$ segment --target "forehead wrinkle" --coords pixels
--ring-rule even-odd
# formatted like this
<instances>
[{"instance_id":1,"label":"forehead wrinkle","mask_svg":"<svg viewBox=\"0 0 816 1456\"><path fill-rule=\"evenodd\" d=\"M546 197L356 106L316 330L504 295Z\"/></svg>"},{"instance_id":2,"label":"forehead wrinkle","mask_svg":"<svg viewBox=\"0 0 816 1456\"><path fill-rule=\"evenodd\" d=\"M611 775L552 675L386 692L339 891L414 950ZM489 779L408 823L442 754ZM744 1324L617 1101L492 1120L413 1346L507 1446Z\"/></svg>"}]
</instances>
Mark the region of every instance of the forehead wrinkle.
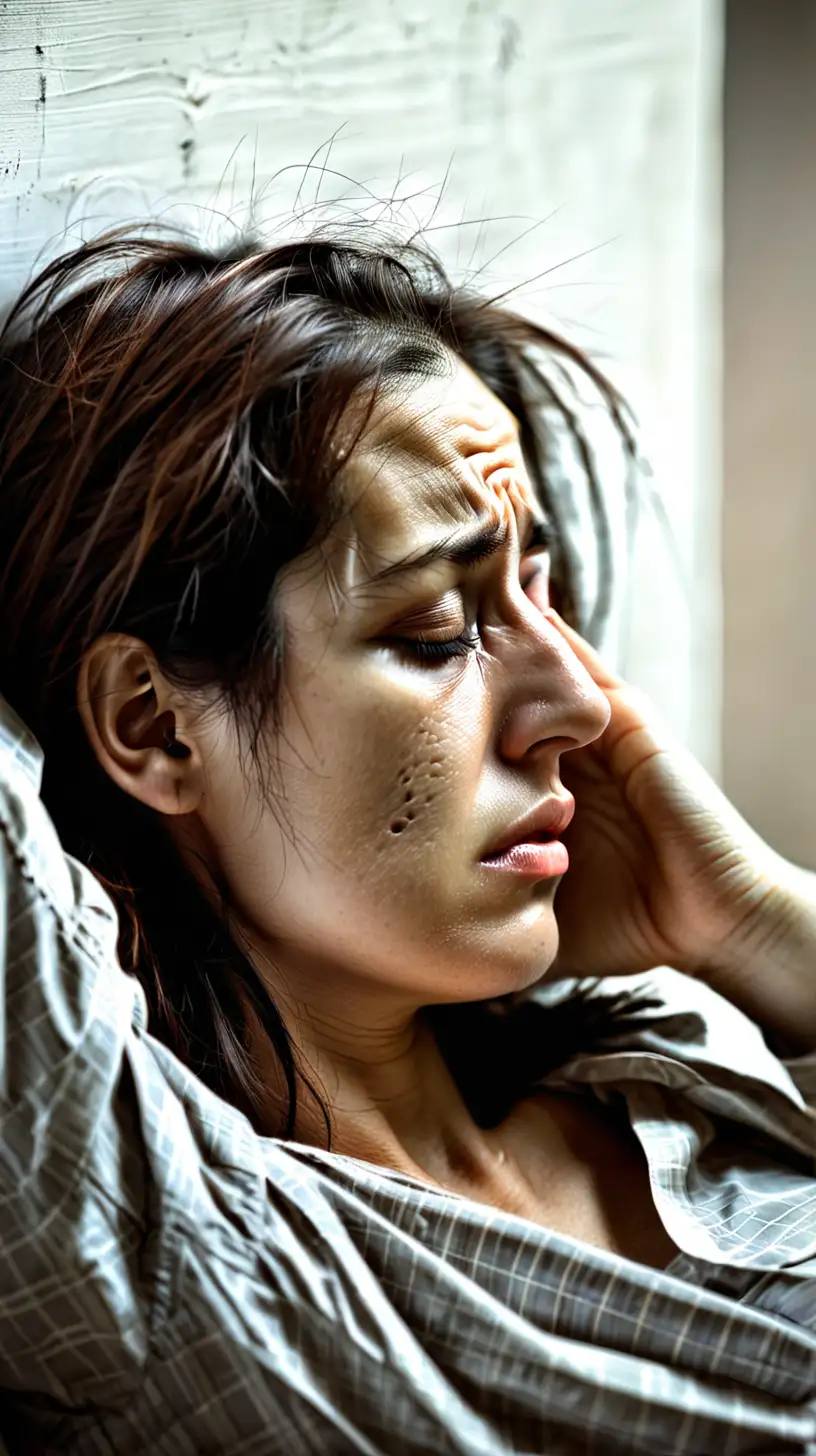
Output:
<instances>
[{"instance_id":1,"label":"forehead wrinkle","mask_svg":"<svg viewBox=\"0 0 816 1456\"><path fill-rule=\"evenodd\" d=\"M416 523L428 519L432 525L464 525L487 499L470 472L457 457L438 453L436 459L403 445L389 450L385 455L378 448L369 469L364 452L355 463L357 468L348 472L347 482L356 487L350 494L348 514L354 521L359 537L369 543L416 544Z\"/></svg>"},{"instance_id":2,"label":"forehead wrinkle","mask_svg":"<svg viewBox=\"0 0 816 1456\"><path fill-rule=\"evenodd\" d=\"M371 586L380 591L383 579L394 567L393 581L404 562L404 575L411 575L412 561L429 548L436 547L476 521L513 521L518 538L525 537L530 520L540 515L534 496L530 497L528 482L513 471L510 478L489 483L481 471L472 472L460 461L460 470L426 468L422 473L421 490L416 492L416 482L411 482L407 499L404 479L387 480L383 471L378 473L381 490L377 491L373 482L367 482L357 502L361 508L350 512L351 533L342 540L335 534L336 571L349 594ZM451 564L441 560L436 564L443 570ZM507 468L497 461L496 473ZM425 572L434 569L431 564L425 564ZM424 569L417 565L414 572Z\"/></svg>"},{"instance_id":3,"label":"forehead wrinkle","mask_svg":"<svg viewBox=\"0 0 816 1456\"><path fill-rule=\"evenodd\" d=\"M342 542L336 536L335 573L345 591L357 591L374 572L420 552L439 541L446 530L472 523L475 516L533 514L537 504L527 473L515 417L472 370L460 361L451 379L425 381L409 392L381 397L344 467L341 488L348 504L346 519L352 530Z\"/></svg>"},{"instance_id":4,"label":"forehead wrinkle","mask_svg":"<svg viewBox=\"0 0 816 1456\"><path fill-rule=\"evenodd\" d=\"M456 527L472 521L475 514L485 514L479 508L479 503L463 500L463 509L459 511L448 508L448 502L437 492L430 497L431 512L426 513L419 509L411 514L425 516L426 530L405 530L405 513L393 499L387 503L393 510L379 509L374 521L368 521L369 530L361 529L359 521L354 525L353 536L347 532L343 541L337 541L333 558L337 563L334 571L341 576L344 589L350 594L359 592L372 585L373 578L384 569L406 557L420 552ZM388 530L389 515L394 529Z\"/></svg>"},{"instance_id":5,"label":"forehead wrinkle","mask_svg":"<svg viewBox=\"0 0 816 1456\"><path fill-rule=\"evenodd\" d=\"M327 537L322 546L324 587L329 592L334 622L338 620L344 604L355 600L364 606L375 600L401 597L400 582L406 580L414 586L417 574L429 575L434 569L448 572L457 565L444 559L412 569L411 560L429 546L438 546L447 539L455 542L460 533L437 529L442 523L437 516L437 528L421 538L421 544L417 546L415 537L409 543L411 548L396 558L371 547L356 527L349 521L350 529L341 535L335 529L333 541ZM467 510L458 524L468 525L476 521L483 526L505 522L508 528L498 549L519 544L522 550L532 521L542 518L539 512L511 482L511 487L493 489ZM399 570L403 557L406 558L404 571ZM392 576L387 572L390 565L396 568Z\"/></svg>"},{"instance_id":6,"label":"forehead wrinkle","mask_svg":"<svg viewBox=\"0 0 816 1456\"><path fill-rule=\"evenodd\" d=\"M500 404L500 414L483 425L470 419L463 420L460 414L450 416L450 430L451 440L456 452L465 457L509 448L514 452L521 453L520 435L515 417Z\"/></svg>"},{"instance_id":7,"label":"forehead wrinkle","mask_svg":"<svg viewBox=\"0 0 816 1456\"><path fill-rule=\"evenodd\" d=\"M515 416L474 371L459 358L452 355L453 370L450 376L435 376L421 381L412 389L382 393L368 421L355 453L379 454L401 449L410 455L422 454L432 464L446 464L456 457L488 452L510 445L520 453L519 427Z\"/></svg>"},{"instance_id":8,"label":"forehead wrinkle","mask_svg":"<svg viewBox=\"0 0 816 1456\"><path fill-rule=\"evenodd\" d=\"M406 428L399 442L392 442L392 449L409 460L422 460L428 464L458 473L463 465L470 470L478 469L475 462L480 459L485 465L478 473L484 477L499 464L524 471L524 464L519 434L510 415L505 428L500 427L504 422L491 421L483 426L478 426L469 421L463 421L459 413L447 416L436 410L437 419L433 420L429 411L421 421L415 421L421 428ZM389 448L384 442L379 448L378 453Z\"/></svg>"},{"instance_id":9,"label":"forehead wrinkle","mask_svg":"<svg viewBox=\"0 0 816 1456\"><path fill-rule=\"evenodd\" d=\"M374 524L383 517L387 535L404 523L406 504L415 510L425 504L443 521L464 525L474 512L482 512L494 493L484 496L484 489L491 476L500 471L517 478L522 492L529 485L526 466L518 438L511 432L490 431L488 441L480 441L469 431L450 441L436 435L430 438L430 449L420 449L404 440L390 447L380 446L371 452L374 458L371 473L366 467L366 451L361 452L348 476L351 482L356 475L359 485L352 509L362 506ZM371 500L371 490L378 482L384 485L382 503ZM410 500L406 500L406 477L411 473ZM393 496L403 497L395 511Z\"/></svg>"},{"instance_id":10,"label":"forehead wrinkle","mask_svg":"<svg viewBox=\"0 0 816 1456\"><path fill-rule=\"evenodd\" d=\"M355 584L355 593L365 601L374 599L383 594L394 581L407 578L410 583L419 575L426 576L435 569L468 568L504 551L509 546L512 552L525 552L531 540L537 514L519 494L504 490L495 492L491 504L493 509L470 516L475 525L470 530L437 534L424 549L414 550L395 560L386 561L384 567Z\"/></svg>"}]
</instances>

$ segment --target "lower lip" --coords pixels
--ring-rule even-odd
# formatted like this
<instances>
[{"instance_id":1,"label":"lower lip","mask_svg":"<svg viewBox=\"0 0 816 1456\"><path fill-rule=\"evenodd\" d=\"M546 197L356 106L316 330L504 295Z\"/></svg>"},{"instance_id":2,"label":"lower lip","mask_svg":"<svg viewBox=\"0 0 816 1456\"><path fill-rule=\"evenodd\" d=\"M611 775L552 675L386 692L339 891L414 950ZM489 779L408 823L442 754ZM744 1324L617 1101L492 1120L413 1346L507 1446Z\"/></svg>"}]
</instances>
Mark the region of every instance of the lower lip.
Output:
<instances>
[{"instance_id":1,"label":"lower lip","mask_svg":"<svg viewBox=\"0 0 816 1456\"><path fill-rule=\"evenodd\" d=\"M569 858L566 846L558 840L523 843L512 846L500 854L481 861L487 868L508 871L531 878L548 878L565 873L569 865Z\"/></svg>"}]
</instances>

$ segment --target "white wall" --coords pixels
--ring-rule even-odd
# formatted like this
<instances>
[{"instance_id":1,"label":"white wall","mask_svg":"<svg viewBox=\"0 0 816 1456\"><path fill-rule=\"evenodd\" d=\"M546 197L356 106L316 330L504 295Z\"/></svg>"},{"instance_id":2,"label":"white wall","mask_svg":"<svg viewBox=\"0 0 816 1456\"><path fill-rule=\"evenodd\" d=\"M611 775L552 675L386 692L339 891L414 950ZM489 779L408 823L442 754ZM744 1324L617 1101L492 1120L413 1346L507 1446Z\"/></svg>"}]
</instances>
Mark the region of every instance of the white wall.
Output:
<instances>
[{"instance_id":1,"label":"white wall","mask_svg":"<svg viewBox=\"0 0 816 1456\"><path fill-rule=\"evenodd\" d=\"M41 250L93 232L112 220L140 218L149 212L186 221L180 201L199 205L202 226L220 209L244 222L254 187L257 217L269 224L316 202L319 173L301 170L311 155L325 160L327 140L339 129L330 164L378 197L411 198L399 210L433 226L429 236L455 268L486 266L482 281L497 290L542 274L521 296L526 309L549 317L601 355L648 425L647 447L671 517L685 596L659 533L643 535L627 668L661 703L689 742L715 767L719 740L719 648L717 431L720 0L2 0L0 24L0 295L18 288ZM320 179L319 200L371 201L369 193L331 174ZM389 206L371 203L371 213L388 216Z\"/></svg>"}]
</instances>

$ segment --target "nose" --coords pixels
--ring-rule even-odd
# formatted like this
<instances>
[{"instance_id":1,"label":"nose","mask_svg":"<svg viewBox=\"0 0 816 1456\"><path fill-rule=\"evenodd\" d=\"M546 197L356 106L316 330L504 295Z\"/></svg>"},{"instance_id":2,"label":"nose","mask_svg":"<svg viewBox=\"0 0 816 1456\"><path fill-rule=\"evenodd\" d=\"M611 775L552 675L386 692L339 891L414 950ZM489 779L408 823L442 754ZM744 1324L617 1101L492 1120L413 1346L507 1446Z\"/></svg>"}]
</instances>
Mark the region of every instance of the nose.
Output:
<instances>
[{"instance_id":1,"label":"nose","mask_svg":"<svg viewBox=\"0 0 816 1456\"><path fill-rule=\"evenodd\" d=\"M512 629L508 625L504 628L501 655L507 673L508 695L499 735L499 750L502 757L517 763L545 744L560 752L587 745L600 736L608 724L611 711L608 700L554 624L530 603L526 603Z\"/></svg>"}]
</instances>

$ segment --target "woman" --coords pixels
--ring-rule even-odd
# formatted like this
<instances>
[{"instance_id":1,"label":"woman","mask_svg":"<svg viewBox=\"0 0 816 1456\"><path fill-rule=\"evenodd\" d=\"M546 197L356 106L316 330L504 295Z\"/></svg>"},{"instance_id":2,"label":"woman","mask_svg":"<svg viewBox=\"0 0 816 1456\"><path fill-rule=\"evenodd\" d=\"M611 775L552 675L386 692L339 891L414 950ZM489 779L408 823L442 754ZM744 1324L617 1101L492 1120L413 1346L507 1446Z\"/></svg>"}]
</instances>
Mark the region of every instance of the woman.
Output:
<instances>
[{"instance_id":1,"label":"woman","mask_svg":"<svg viewBox=\"0 0 816 1456\"><path fill-rule=\"evenodd\" d=\"M227 1116L142 1029L86 1009L80 1025L103 1025L104 1089L73 1079L70 1117L48 1073L38 1102L25 1061L16 1164L49 1168L58 1105L82 1156L43 1186L69 1189L86 1214L66 1224L77 1261L88 1266L87 1211L108 1188L105 1236L121 1263L118 1298L102 1299L117 1352L124 1348L121 1289L149 1317L107 1386L61 1358L2 1375L42 1441L83 1421L121 1449L238 1449L265 1423L269 1450L706 1450L811 1449L815 1330L795 1292L816 1270L815 1120L804 1099L812 1062L781 1063L736 1009L727 1014L734 1064L716 1055L720 991L791 1055L816 1046L816 902L806 876L773 855L574 628L576 594L534 410L546 400L584 441L559 385L561 360L586 370L629 443L616 394L567 343L454 287L428 256L322 240L219 257L188 244L109 238L56 262L23 297L7 325L2 358L0 688L44 751L43 800L66 851L84 867L70 922L107 914L89 869L116 905L119 959L145 987L150 1031L272 1143L214 1155L212 1125ZM288 1364L279 1438L242 1365L230 1438L200 1424L227 1366L199 1392L155 1376L191 1352L161 1344L158 1289L172 1286L176 1325L205 1287L152 1249L150 1229L166 1242L185 1159L207 1187L182 1220L200 1271L241 1246L197 1334L222 1340L243 1305L231 1282L252 1283L254 1313L229 1343ZM298 1166L319 1170L321 1210L364 1237L331 1276L367 1289L365 1322L303 1284L303 1192L281 1219L277 1199ZM563 1303L588 1276L602 1307L591 1330L521 1308L539 1297L481 1285L486 1210L502 1210L502 1259L538 1239ZM460 1258L467 1294L442 1284L451 1330L433 1324L431 1295L401 1292L376 1247L384 1216L396 1244L417 1209L436 1272ZM255 1158L274 1192L236 1236L235 1173ZM642 982L614 982L614 998L557 979L632 975L666 965L684 974L644 998ZM491 1361L457 1365L456 1319L490 1335ZM372 1343L381 1350L377 1425L355 1364ZM483 1219L478 1253L452 1255L455 1220ZM16 1025L54 1020L51 993L20 980L33 1004ZM257 1290L273 1287L296 1328L257 1315ZM532 1410L501 1348L537 1376ZM270 1271L296 1230L298 1279ZM592 1349L568 1379L562 1335ZM321 1354L303 1322L304 1306L329 1326ZM171 1134L149 1111L172 1093ZM668 1382L659 1397L641 1371L647 1358ZM113 954L92 982L105 1002ZM290 1369L293 1348L310 1373L305 1385ZM726 1293L763 1313L716 1305ZM710 1321L688 1341L691 1309ZM657 1296L666 1301L656 1327L646 1313Z\"/></svg>"}]
</instances>

